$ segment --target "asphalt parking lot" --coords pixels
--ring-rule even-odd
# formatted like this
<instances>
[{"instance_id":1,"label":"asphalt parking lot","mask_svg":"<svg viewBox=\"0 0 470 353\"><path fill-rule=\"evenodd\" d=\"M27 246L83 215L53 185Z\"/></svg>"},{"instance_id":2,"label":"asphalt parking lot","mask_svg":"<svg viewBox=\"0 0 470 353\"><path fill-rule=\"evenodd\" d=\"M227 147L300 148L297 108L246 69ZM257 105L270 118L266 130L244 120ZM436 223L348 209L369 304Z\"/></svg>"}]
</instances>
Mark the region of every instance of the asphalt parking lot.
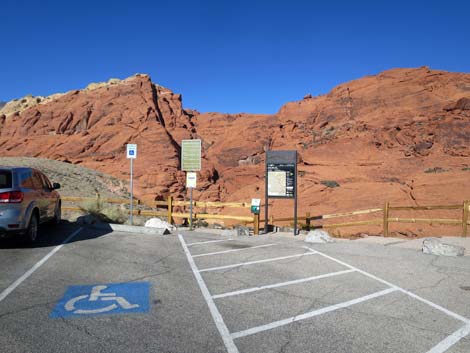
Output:
<instances>
[{"instance_id":1,"label":"asphalt parking lot","mask_svg":"<svg viewBox=\"0 0 470 353\"><path fill-rule=\"evenodd\" d=\"M158 352L393 352L470 353L470 258L447 258L424 255L415 251L361 243L307 244L292 238L272 236L225 238L215 234L184 232L165 236L99 231L64 224L55 229L44 229L40 243L35 248L27 248L10 241L0 243L0 346L3 352Z\"/></svg>"}]
</instances>

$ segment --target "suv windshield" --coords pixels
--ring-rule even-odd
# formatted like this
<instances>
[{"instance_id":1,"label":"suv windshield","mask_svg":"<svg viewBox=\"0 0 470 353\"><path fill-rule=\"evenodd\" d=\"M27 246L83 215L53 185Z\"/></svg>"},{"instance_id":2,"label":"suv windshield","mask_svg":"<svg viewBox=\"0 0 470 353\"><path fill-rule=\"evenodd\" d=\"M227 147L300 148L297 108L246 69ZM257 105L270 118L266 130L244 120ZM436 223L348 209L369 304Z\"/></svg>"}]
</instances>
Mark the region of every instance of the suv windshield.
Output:
<instances>
[{"instance_id":1,"label":"suv windshield","mask_svg":"<svg viewBox=\"0 0 470 353\"><path fill-rule=\"evenodd\" d=\"M11 188L12 186L12 175L10 171L0 170L0 189L7 188Z\"/></svg>"}]
</instances>

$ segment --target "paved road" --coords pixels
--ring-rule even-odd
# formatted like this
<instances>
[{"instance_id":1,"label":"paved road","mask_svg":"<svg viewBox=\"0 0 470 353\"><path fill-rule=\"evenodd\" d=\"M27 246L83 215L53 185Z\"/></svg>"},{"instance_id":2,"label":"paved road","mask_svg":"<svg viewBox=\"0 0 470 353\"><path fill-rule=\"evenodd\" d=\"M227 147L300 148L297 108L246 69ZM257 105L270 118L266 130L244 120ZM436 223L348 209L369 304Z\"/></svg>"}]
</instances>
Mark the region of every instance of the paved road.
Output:
<instances>
[{"instance_id":1,"label":"paved road","mask_svg":"<svg viewBox=\"0 0 470 353\"><path fill-rule=\"evenodd\" d=\"M42 242L35 248L23 248L12 242L0 242L0 346L5 353L16 352L244 352L431 352L469 353L470 346L470 289L470 258L441 258L420 254L415 251L360 243L338 243L312 246L297 240L274 236L223 238L217 235L191 232L164 236L98 231L87 229L79 231L72 225L62 225L56 229L43 229ZM63 297L77 285L104 286L118 283L147 283L150 287L148 312L134 312L128 309L102 314L50 317L59 306L66 313ZM104 308L113 303L119 306L108 287L91 303L91 294L75 298L71 311L84 304ZM135 290L121 296L131 304ZM25 279L5 296L5 292L20 278ZM61 247L57 248L72 234L77 234ZM37 265L46 256L50 256L44 263Z\"/></svg>"}]
</instances>

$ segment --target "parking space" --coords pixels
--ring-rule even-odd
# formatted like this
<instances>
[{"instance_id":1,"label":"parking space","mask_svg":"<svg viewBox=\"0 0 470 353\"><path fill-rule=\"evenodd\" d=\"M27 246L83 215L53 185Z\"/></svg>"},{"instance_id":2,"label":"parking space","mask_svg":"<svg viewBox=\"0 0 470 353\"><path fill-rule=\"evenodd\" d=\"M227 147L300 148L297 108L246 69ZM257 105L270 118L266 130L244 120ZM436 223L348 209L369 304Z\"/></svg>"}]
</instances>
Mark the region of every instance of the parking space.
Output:
<instances>
[{"instance_id":1,"label":"parking space","mask_svg":"<svg viewBox=\"0 0 470 353\"><path fill-rule=\"evenodd\" d=\"M0 248L1 281L0 294L0 344L3 352L64 352L64 344L69 352L286 352L381 352L470 353L470 291L463 290L470 281L470 264L468 258L449 259L427 256L408 250L341 242L310 247L297 239L272 236L224 238L219 235L191 232L164 236L100 231L65 224L47 231L36 248L27 248L5 241Z\"/></svg>"},{"instance_id":2,"label":"parking space","mask_svg":"<svg viewBox=\"0 0 470 353\"><path fill-rule=\"evenodd\" d=\"M334 352L470 352L470 323L467 312L459 314L406 289L325 253L297 242L280 239L272 245L260 248L256 241L238 240L206 240L198 245L194 243L194 235L179 236L188 258L220 333L229 352ZM387 263L387 257L397 257L386 249L384 263L380 264L380 255L372 255L367 248L360 260L376 268ZM470 265L466 262L460 270L469 274ZM404 277L422 270L410 268ZM221 249L232 247L240 250L228 253ZM354 250L349 249L346 256L354 258ZM443 290L437 285L430 285L438 291ZM436 275L429 271L427 280ZM399 282L406 282L401 274ZM202 247L210 245L210 251ZM413 286L413 281L404 287ZM413 257L424 256L414 253Z\"/></svg>"},{"instance_id":3,"label":"parking space","mask_svg":"<svg viewBox=\"0 0 470 353\"><path fill-rule=\"evenodd\" d=\"M48 234L39 238L36 246L31 248L27 246L17 238L0 239L0 267L1 271L0 282L0 294L3 291L45 257L55 247L61 245L66 239L77 228L67 224L62 224L57 227L53 227L45 225L40 227L40 235Z\"/></svg>"},{"instance_id":4,"label":"parking space","mask_svg":"<svg viewBox=\"0 0 470 353\"><path fill-rule=\"evenodd\" d=\"M65 352L121 352L224 352L225 348L192 275L178 241L175 237L114 232L106 234L100 231L84 229L50 258L20 285L0 302L0 344L3 352ZM148 309L137 312L125 310L126 304L120 298L124 298L130 306L142 304L131 285L136 283L145 283L148 287ZM83 311L110 307L114 304L119 311L112 308L110 312L88 314ZM57 315L53 313L62 301L62 312L75 313L78 308L80 315ZM86 287L84 292L73 292L70 297L67 292L77 286ZM92 303L92 291L93 287L96 301Z\"/></svg>"}]
</instances>

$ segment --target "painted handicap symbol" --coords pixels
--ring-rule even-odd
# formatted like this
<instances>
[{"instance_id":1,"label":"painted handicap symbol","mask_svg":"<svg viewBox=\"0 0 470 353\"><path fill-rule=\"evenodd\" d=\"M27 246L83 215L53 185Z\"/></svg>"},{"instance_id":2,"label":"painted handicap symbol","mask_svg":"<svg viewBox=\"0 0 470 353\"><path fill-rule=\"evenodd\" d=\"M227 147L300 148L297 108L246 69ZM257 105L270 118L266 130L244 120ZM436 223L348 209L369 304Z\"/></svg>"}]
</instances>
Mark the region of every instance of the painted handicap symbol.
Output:
<instances>
[{"instance_id":1,"label":"painted handicap symbol","mask_svg":"<svg viewBox=\"0 0 470 353\"><path fill-rule=\"evenodd\" d=\"M149 308L149 290L150 286L148 282L133 282L131 283L105 284L73 286L69 287L61 300L59 301L50 315L53 318L61 317L124 313L148 312Z\"/></svg>"},{"instance_id":2,"label":"painted handicap symbol","mask_svg":"<svg viewBox=\"0 0 470 353\"><path fill-rule=\"evenodd\" d=\"M131 309L140 307L138 304L130 304L125 298L116 296L116 293L102 293L101 291L106 289L108 287L104 285L99 285L93 287L90 295L83 295L70 299L65 305L65 309L76 314L92 314L108 312L113 310L117 308L117 305L114 303L105 307L98 309L75 309L75 303L81 300L87 299L89 297L88 301L96 301L100 300L105 301L115 301L124 309Z\"/></svg>"}]
</instances>

